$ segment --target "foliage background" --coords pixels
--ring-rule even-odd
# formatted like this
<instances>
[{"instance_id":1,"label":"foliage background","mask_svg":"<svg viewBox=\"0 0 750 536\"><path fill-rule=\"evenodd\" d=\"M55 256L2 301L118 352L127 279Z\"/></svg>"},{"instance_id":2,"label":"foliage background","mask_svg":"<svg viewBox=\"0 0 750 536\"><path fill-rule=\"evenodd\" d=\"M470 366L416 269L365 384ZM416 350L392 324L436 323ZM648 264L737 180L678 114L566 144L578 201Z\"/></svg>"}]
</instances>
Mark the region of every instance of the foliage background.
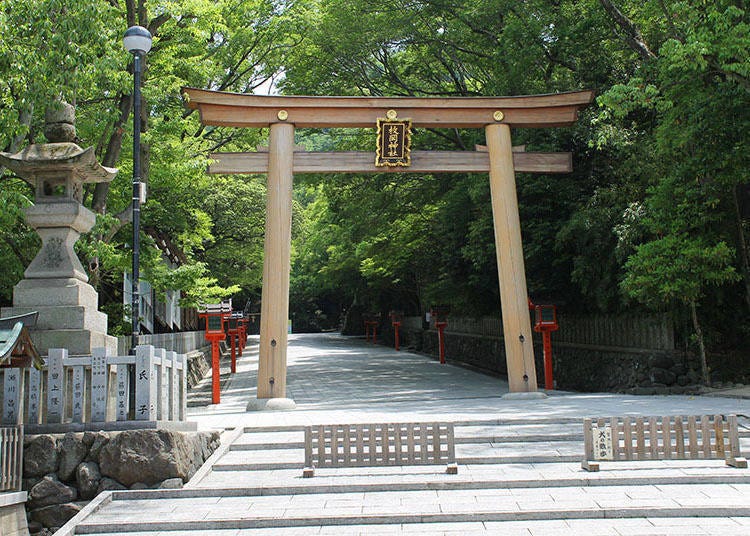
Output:
<instances>
[{"instance_id":1,"label":"foliage background","mask_svg":"<svg viewBox=\"0 0 750 536\"><path fill-rule=\"evenodd\" d=\"M648 308L672 311L684 348L706 353L716 369L725 355L745 356L750 326L750 269L746 237L750 207L749 164L750 18L746 1L594 0L357 0L93 0L85 3L54 0L0 0L0 149L10 152L40 141L45 107L59 96L77 106L79 145L95 147L101 162L121 169L115 182L86 191L86 204L100 215L97 228L80 243L80 250L110 318L121 313L120 276L130 263L131 68L120 38L129 24L142 23L156 36L144 78L144 161L150 196L143 213L144 227L165 234L185 255L177 271L166 270L156 249L148 248L143 271L159 290L182 288L186 305L233 295L235 304L255 307L260 298L265 185L263 177L205 175L208 153L217 150L250 150L265 143L267 132L202 128L195 114L184 110L179 87L304 94L456 96L511 95L594 89L599 97L571 129L515 130L513 142L534 150L574 152L574 173L565 176L521 175L517 176L529 294L535 301L557 303L564 311L619 312ZM295 195L291 314L298 329L338 328L347 310L424 312L433 303L450 303L457 314L500 314L487 177L472 175L297 176ZM29 187L7 170L0 170L0 302L10 304L13 287L40 244L23 222L22 210L34 197ZM298 130L296 142L316 150L373 150L372 134L363 130ZM484 140L480 131L423 130L415 133L415 148L468 150Z\"/></svg>"}]
</instances>

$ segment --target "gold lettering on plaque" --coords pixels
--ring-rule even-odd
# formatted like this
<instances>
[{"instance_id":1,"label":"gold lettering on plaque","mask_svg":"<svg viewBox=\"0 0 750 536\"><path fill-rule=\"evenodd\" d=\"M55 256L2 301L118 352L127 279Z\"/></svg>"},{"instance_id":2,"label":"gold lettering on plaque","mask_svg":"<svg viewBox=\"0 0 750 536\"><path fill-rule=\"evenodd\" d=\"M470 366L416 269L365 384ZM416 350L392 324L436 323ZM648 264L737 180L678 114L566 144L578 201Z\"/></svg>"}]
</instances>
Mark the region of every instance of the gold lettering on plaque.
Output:
<instances>
[{"instance_id":1,"label":"gold lettering on plaque","mask_svg":"<svg viewBox=\"0 0 750 536\"><path fill-rule=\"evenodd\" d=\"M377 144L375 165L379 167L410 166L411 133L411 120L407 119L395 119L396 114L394 110L389 110L388 119L380 118L377 119Z\"/></svg>"}]
</instances>

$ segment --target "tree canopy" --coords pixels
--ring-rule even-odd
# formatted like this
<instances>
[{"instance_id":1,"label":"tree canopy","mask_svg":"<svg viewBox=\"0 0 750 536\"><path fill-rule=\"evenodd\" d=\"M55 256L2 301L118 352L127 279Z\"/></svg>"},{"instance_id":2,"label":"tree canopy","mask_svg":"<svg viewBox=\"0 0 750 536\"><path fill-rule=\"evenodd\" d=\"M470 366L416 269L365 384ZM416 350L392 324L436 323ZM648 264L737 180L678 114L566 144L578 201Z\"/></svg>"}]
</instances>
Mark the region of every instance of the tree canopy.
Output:
<instances>
[{"instance_id":1,"label":"tree canopy","mask_svg":"<svg viewBox=\"0 0 750 536\"><path fill-rule=\"evenodd\" d=\"M80 145L95 147L101 162L121 169L114 182L87 190L85 203L100 215L98 225L79 246L104 303L118 303L117 282L129 264L132 59L122 50L121 37L127 27L138 22L155 34L144 77L143 156L150 197L143 211L144 227L165 234L185 253L184 265L176 271L165 270L156 251L146 256L144 273L159 289L182 288L188 304L232 294L238 304L260 300L265 181L261 176L206 176L207 157L213 151L248 151L266 143L266 131L202 127L196 115L185 110L179 92L182 85L240 92L273 91L285 94L403 96L492 96L594 89L599 97L571 129L514 130L514 142L530 150L574 152L574 173L560 176L519 174L517 179L529 292L534 300L555 303L570 311L613 312L643 308L669 310L684 321L686 342L695 331L712 350L738 349L750 330L750 265L746 237L750 205L750 30L748 6L744 0L703 2L664 0L431 0L287 0L96 0L70 3L59 0L0 0L0 149L13 152L42 138L43 110L57 97L76 105ZM352 304L371 310L421 312L434 303L451 303L457 313L480 315L500 312L488 183L483 175L379 175L300 176L296 178L291 302L296 326L312 329L334 328ZM34 199L28 185L2 169L0 192L5 209L0 219L0 297L7 305L14 285L39 246L35 234L23 224L22 209ZM374 150L374 135L361 129L298 130L296 142L316 150ZM415 132L414 149L470 150L484 142L481 131L432 129ZM735 329L724 329L731 315Z\"/></svg>"}]
</instances>

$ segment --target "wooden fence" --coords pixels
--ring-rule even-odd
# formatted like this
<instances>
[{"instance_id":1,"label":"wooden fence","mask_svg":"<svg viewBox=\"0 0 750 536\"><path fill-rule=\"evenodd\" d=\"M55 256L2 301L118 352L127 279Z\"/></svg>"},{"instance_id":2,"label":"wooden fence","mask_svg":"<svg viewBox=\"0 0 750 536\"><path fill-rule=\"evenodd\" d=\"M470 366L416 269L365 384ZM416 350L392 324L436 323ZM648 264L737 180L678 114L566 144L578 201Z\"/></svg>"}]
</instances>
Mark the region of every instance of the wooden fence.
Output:
<instances>
[{"instance_id":1,"label":"wooden fence","mask_svg":"<svg viewBox=\"0 0 750 536\"><path fill-rule=\"evenodd\" d=\"M3 369L2 424L30 424L101 423L112 421L128 421L130 411L130 366L135 367L135 405L132 411L134 421L186 421L187 356L148 345L137 346L135 355L111 356L102 348L93 349L93 356L69 357L66 349L50 349L44 370L11 368Z\"/></svg>"},{"instance_id":2,"label":"wooden fence","mask_svg":"<svg viewBox=\"0 0 750 536\"><path fill-rule=\"evenodd\" d=\"M614 347L624 349L661 350L669 351L675 348L674 330L671 319L668 314L634 315L573 315L558 313L559 330L553 333L554 344L596 347ZM446 333L457 333L488 337L502 337L503 333L502 321L500 317L449 317ZM405 317L402 323L405 329L421 329L423 317ZM434 322L430 327L434 329Z\"/></svg>"},{"instance_id":3,"label":"wooden fence","mask_svg":"<svg viewBox=\"0 0 750 536\"><path fill-rule=\"evenodd\" d=\"M23 425L17 425L15 426L4 426L0 427L0 492L9 491L20 491L22 487L23 445Z\"/></svg>"}]
</instances>

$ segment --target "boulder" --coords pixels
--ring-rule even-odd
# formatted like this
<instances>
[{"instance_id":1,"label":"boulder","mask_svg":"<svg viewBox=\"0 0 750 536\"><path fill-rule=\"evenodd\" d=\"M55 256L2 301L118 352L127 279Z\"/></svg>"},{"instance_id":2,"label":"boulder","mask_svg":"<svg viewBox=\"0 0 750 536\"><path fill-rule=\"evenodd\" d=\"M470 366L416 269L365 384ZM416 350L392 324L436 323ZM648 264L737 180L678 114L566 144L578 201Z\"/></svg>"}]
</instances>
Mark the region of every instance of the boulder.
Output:
<instances>
[{"instance_id":1,"label":"boulder","mask_svg":"<svg viewBox=\"0 0 750 536\"><path fill-rule=\"evenodd\" d=\"M52 436L48 435L39 435L28 442L24 448L24 477L28 478L33 477L41 477L48 474L57 472L59 460L56 442Z\"/></svg>"},{"instance_id":2,"label":"boulder","mask_svg":"<svg viewBox=\"0 0 750 536\"><path fill-rule=\"evenodd\" d=\"M126 490L127 487L116 481L110 478L104 477L101 480L97 489L97 495L105 491L116 490Z\"/></svg>"},{"instance_id":3,"label":"boulder","mask_svg":"<svg viewBox=\"0 0 750 536\"><path fill-rule=\"evenodd\" d=\"M48 475L33 487L29 493L27 502L30 509L36 509L47 506L71 502L77 498L77 493L76 489L61 482L53 475Z\"/></svg>"},{"instance_id":4,"label":"boulder","mask_svg":"<svg viewBox=\"0 0 750 536\"><path fill-rule=\"evenodd\" d=\"M97 494L98 488L102 477L97 463L93 462L81 462L76 469L76 480L79 493L81 498L85 500L93 499Z\"/></svg>"},{"instance_id":5,"label":"boulder","mask_svg":"<svg viewBox=\"0 0 750 536\"><path fill-rule=\"evenodd\" d=\"M686 375L688 371L688 367L684 364L682 363L676 363L670 370L678 376Z\"/></svg>"},{"instance_id":6,"label":"boulder","mask_svg":"<svg viewBox=\"0 0 750 536\"><path fill-rule=\"evenodd\" d=\"M88 451L83 441L82 434L77 434L73 432L68 432L58 442L59 462L58 477L63 481L68 481L72 478L77 467L84 459Z\"/></svg>"},{"instance_id":7,"label":"boulder","mask_svg":"<svg viewBox=\"0 0 750 536\"><path fill-rule=\"evenodd\" d=\"M30 513L32 519L40 523L46 527L61 527L82 509L82 505L75 503L66 503L47 506L33 510Z\"/></svg>"},{"instance_id":8,"label":"boulder","mask_svg":"<svg viewBox=\"0 0 750 536\"><path fill-rule=\"evenodd\" d=\"M100 459L100 470L103 475L113 478L126 486L130 486L137 482L143 482L149 485L154 485L167 479L180 478L186 482L204 461L202 457L201 433L188 434L163 430L135 430L121 432L110 440L101 450Z\"/></svg>"},{"instance_id":9,"label":"boulder","mask_svg":"<svg viewBox=\"0 0 750 536\"><path fill-rule=\"evenodd\" d=\"M110 437L108 434L102 431L98 431L100 432L92 433L94 437L92 442L87 456L85 461L91 461L99 463L99 458L101 450L109 441Z\"/></svg>"},{"instance_id":10,"label":"boulder","mask_svg":"<svg viewBox=\"0 0 750 536\"><path fill-rule=\"evenodd\" d=\"M168 479L164 481L158 485L158 489L180 489L183 487L183 483L182 479L178 478L171 478L173 479Z\"/></svg>"},{"instance_id":11,"label":"boulder","mask_svg":"<svg viewBox=\"0 0 750 536\"><path fill-rule=\"evenodd\" d=\"M651 362L651 366L655 368L667 369L671 369L675 364L674 360L672 356L668 354L656 354L652 356Z\"/></svg>"},{"instance_id":12,"label":"boulder","mask_svg":"<svg viewBox=\"0 0 750 536\"><path fill-rule=\"evenodd\" d=\"M653 368L651 372L651 378L654 384L670 385L674 384L677 378L676 374L668 370L661 368Z\"/></svg>"}]
</instances>

